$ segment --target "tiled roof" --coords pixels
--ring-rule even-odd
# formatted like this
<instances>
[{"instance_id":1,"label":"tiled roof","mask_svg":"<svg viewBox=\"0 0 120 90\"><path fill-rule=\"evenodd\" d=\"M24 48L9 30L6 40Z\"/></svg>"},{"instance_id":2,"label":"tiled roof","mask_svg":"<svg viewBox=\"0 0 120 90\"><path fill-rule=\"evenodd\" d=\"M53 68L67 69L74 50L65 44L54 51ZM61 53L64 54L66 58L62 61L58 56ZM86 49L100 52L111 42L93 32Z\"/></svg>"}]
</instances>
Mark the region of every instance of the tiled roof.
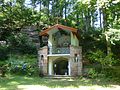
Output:
<instances>
[{"instance_id":1,"label":"tiled roof","mask_svg":"<svg viewBox=\"0 0 120 90\"><path fill-rule=\"evenodd\" d=\"M47 35L50 30L54 29L54 28L58 28L59 30L63 29L62 30L68 30L74 33L76 33L77 34L77 29L71 27L68 27L69 26L61 25L61 24L56 24L56 25L50 27L51 27L44 30L39 33L41 37L42 35ZM60 28L60 29L59 29Z\"/></svg>"}]
</instances>

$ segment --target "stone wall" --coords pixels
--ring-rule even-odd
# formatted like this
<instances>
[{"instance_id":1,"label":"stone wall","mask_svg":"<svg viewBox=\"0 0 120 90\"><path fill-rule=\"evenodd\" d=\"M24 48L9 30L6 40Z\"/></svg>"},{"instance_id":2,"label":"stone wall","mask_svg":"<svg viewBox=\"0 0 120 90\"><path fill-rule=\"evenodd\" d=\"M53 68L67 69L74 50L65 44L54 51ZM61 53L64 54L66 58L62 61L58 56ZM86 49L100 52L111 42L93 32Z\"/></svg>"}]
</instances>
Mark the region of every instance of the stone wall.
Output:
<instances>
[{"instance_id":1,"label":"stone wall","mask_svg":"<svg viewBox=\"0 0 120 90\"><path fill-rule=\"evenodd\" d=\"M21 31L26 34L29 38L29 40L33 42L36 46L37 50L38 50L40 46L39 33L36 26L32 25L33 26L29 26L23 27Z\"/></svg>"},{"instance_id":2,"label":"stone wall","mask_svg":"<svg viewBox=\"0 0 120 90\"><path fill-rule=\"evenodd\" d=\"M68 56L68 58L70 62L70 75L73 76L77 76L82 75L82 47L70 46L70 56ZM54 59L60 57L58 56L57 56L53 58L51 58L51 59L47 57L48 52L48 48L49 47L45 46L38 51L39 57L39 63L40 71L41 69L44 75L48 75L48 71L49 65L48 66L49 60L48 59L52 60L50 61L56 60ZM49 72L50 76L52 73ZM76 57L78 58L75 58Z\"/></svg>"},{"instance_id":3,"label":"stone wall","mask_svg":"<svg viewBox=\"0 0 120 90\"><path fill-rule=\"evenodd\" d=\"M48 73L48 59L47 61L48 48L49 47L45 46L41 48L40 49L38 52L39 58L39 62L38 62L40 70L41 70L44 75L47 75Z\"/></svg>"},{"instance_id":4,"label":"stone wall","mask_svg":"<svg viewBox=\"0 0 120 90\"><path fill-rule=\"evenodd\" d=\"M70 61L71 65L70 69L71 67L71 75L74 76L82 75L82 48L81 47L71 46L70 47L70 59L71 63Z\"/></svg>"}]
</instances>

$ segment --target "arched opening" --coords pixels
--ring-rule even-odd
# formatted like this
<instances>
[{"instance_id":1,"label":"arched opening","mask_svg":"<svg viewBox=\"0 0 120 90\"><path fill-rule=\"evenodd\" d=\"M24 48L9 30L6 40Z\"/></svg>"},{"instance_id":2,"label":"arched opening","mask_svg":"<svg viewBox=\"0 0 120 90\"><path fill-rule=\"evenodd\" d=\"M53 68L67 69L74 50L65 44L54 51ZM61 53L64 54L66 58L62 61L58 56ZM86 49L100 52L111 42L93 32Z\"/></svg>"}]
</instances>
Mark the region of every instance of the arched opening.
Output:
<instances>
[{"instance_id":1,"label":"arched opening","mask_svg":"<svg viewBox=\"0 0 120 90\"><path fill-rule=\"evenodd\" d=\"M64 58L58 58L60 59L56 59L53 63L53 69L54 75L68 75L68 60Z\"/></svg>"}]
</instances>

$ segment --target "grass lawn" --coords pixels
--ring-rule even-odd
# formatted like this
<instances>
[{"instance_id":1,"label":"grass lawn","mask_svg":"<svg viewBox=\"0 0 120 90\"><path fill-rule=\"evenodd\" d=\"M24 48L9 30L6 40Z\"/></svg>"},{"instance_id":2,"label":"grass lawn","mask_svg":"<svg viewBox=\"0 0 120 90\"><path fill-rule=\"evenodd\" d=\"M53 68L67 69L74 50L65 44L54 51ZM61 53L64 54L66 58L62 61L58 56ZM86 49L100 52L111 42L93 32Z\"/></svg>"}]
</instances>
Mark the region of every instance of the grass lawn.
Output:
<instances>
[{"instance_id":1,"label":"grass lawn","mask_svg":"<svg viewBox=\"0 0 120 90\"><path fill-rule=\"evenodd\" d=\"M44 78L34 77L18 76L12 75L14 76L8 76L4 78L0 78L0 90L45 90L43 89L52 90L120 90L120 85L115 83L116 82L112 82L104 78L98 79L99 78L95 79L89 79L83 78L79 79L81 78L75 79L50 79Z\"/></svg>"}]
</instances>

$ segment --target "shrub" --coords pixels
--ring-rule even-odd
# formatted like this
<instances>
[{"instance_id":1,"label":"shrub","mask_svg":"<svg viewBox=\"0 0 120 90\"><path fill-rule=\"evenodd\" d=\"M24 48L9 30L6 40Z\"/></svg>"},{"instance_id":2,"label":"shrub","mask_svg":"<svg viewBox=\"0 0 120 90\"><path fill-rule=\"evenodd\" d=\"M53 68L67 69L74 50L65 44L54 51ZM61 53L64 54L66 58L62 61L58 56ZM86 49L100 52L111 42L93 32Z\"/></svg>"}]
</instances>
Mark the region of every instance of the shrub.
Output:
<instances>
[{"instance_id":1,"label":"shrub","mask_svg":"<svg viewBox=\"0 0 120 90\"><path fill-rule=\"evenodd\" d=\"M0 61L0 73L2 77L4 77L7 71L7 67L8 67L5 61Z\"/></svg>"},{"instance_id":2,"label":"shrub","mask_svg":"<svg viewBox=\"0 0 120 90\"><path fill-rule=\"evenodd\" d=\"M100 50L95 51L97 52L91 52L87 55L89 60L94 63L96 62L102 65L102 68L107 66L111 66L115 64L117 61L113 56L113 54L111 52L109 55L105 55L105 53L104 53Z\"/></svg>"},{"instance_id":3,"label":"shrub","mask_svg":"<svg viewBox=\"0 0 120 90\"><path fill-rule=\"evenodd\" d=\"M10 59L8 61L10 74L11 73L22 75L27 75L31 76L34 75L38 75L39 72L37 71L39 70L37 66L37 59L35 55L21 55L23 56L19 55L12 55Z\"/></svg>"},{"instance_id":4,"label":"shrub","mask_svg":"<svg viewBox=\"0 0 120 90\"><path fill-rule=\"evenodd\" d=\"M98 74L95 70L94 68L90 68L88 72L88 77L92 78L96 78Z\"/></svg>"},{"instance_id":5,"label":"shrub","mask_svg":"<svg viewBox=\"0 0 120 90\"><path fill-rule=\"evenodd\" d=\"M20 33L12 33L8 38L8 40L10 44L10 49L13 53L26 54L34 54L34 56L37 52L37 50L35 44L36 43L32 43L34 42L28 37L28 35L22 32L18 32Z\"/></svg>"},{"instance_id":6,"label":"shrub","mask_svg":"<svg viewBox=\"0 0 120 90\"><path fill-rule=\"evenodd\" d=\"M8 58L8 47L6 45L2 46L4 45L0 45L0 60L2 61L3 60L7 60Z\"/></svg>"},{"instance_id":7,"label":"shrub","mask_svg":"<svg viewBox=\"0 0 120 90\"><path fill-rule=\"evenodd\" d=\"M96 52L90 52L88 55L89 60L94 64L96 64L94 66L96 71L99 73L104 74L104 76L114 77L116 73L117 78L119 75L114 71L117 71L113 68L114 66L117 62L118 60L114 58L114 56L111 52L109 55L105 55L101 50L97 50ZM94 70L93 70L88 73L92 73L94 77Z\"/></svg>"},{"instance_id":8,"label":"shrub","mask_svg":"<svg viewBox=\"0 0 120 90\"><path fill-rule=\"evenodd\" d=\"M5 42L5 44L0 43L0 73L2 77L4 77L7 71L7 68L6 61L8 58L8 47Z\"/></svg>"},{"instance_id":9,"label":"shrub","mask_svg":"<svg viewBox=\"0 0 120 90\"><path fill-rule=\"evenodd\" d=\"M114 66L112 67L107 67L105 68L105 72L104 72L106 77L115 78L119 78L120 80L120 73L119 69L120 71L120 66Z\"/></svg>"}]
</instances>

